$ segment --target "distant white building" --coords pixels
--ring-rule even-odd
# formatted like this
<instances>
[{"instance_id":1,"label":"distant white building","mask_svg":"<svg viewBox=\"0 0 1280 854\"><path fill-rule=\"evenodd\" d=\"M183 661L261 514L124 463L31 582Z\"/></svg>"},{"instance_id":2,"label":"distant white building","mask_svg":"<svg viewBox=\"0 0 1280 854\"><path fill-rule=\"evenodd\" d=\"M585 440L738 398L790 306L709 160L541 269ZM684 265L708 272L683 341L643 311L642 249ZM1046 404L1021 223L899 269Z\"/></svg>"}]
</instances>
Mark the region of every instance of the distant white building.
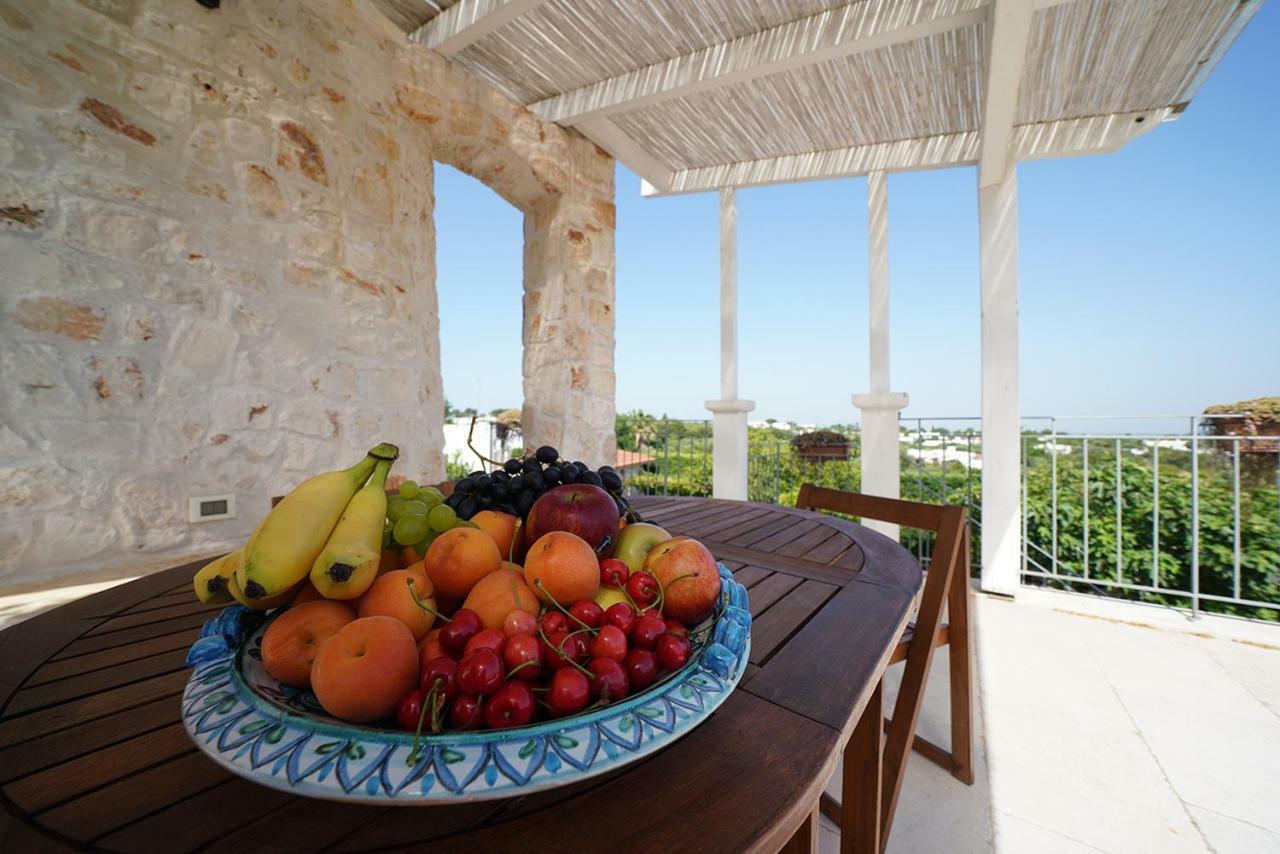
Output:
<instances>
[{"instance_id":1,"label":"distant white building","mask_svg":"<svg viewBox=\"0 0 1280 854\"><path fill-rule=\"evenodd\" d=\"M522 435L518 427L507 427L505 439L499 437L501 425L492 416L478 416L475 420L475 427L472 435L472 419L468 416L451 418L443 424L444 438L444 456L446 460L459 461L470 469L481 469L481 461L468 445L468 437L471 433L471 443L480 453L493 460L507 460L511 450L522 447Z\"/></svg>"}]
</instances>

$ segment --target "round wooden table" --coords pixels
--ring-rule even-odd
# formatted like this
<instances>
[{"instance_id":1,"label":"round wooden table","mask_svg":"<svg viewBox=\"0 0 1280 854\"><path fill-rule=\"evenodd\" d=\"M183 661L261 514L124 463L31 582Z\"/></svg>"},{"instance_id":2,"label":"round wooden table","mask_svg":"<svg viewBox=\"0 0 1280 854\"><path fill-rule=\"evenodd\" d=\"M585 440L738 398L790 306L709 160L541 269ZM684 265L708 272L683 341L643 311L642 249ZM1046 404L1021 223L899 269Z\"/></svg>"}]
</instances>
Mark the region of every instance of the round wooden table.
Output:
<instances>
[{"instance_id":1,"label":"round wooden table","mask_svg":"<svg viewBox=\"0 0 1280 854\"><path fill-rule=\"evenodd\" d=\"M0 793L0 851L34 851L89 847L104 850L191 850L211 845L227 851L362 850L430 846L430 851L594 850L803 850L816 836L817 801L908 620L923 575L913 557L897 544L852 522L774 506L706 499L644 498L635 505L651 522L704 541L748 589L753 622L750 663L742 683L713 717L676 744L626 768L567 788L501 801L415 809L331 803L293 796L235 777L196 750L179 720L180 695L189 675L183 656L214 609L193 600L189 579L199 563L176 567L83 599L0 632Z\"/></svg>"}]
</instances>

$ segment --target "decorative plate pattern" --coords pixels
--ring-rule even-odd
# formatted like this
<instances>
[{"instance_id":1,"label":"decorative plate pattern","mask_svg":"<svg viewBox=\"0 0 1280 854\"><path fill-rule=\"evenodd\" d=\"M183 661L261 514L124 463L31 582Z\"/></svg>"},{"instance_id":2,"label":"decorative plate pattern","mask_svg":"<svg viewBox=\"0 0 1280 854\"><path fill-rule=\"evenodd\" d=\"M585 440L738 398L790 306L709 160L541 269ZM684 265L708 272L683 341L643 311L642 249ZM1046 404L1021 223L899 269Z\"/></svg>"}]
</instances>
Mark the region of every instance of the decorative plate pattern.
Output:
<instances>
[{"instance_id":1,"label":"decorative plate pattern","mask_svg":"<svg viewBox=\"0 0 1280 854\"><path fill-rule=\"evenodd\" d=\"M721 564L724 595L717 613L690 633L693 647L688 665L643 692L618 703L572 717L513 729L424 735L415 751L413 733L346 723L325 715L310 692L282 685L268 675L260 663L260 641L269 619L236 604L207 622L186 660L195 669L184 691L182 713L185 728L199 748L233 772L267 786L310 797L396 804L426 804L501 798L572 783L617 768L664 747L702 723L726 699L743 674L748 659L750 620L746 591Z\"/></svg>"}]
</instances>

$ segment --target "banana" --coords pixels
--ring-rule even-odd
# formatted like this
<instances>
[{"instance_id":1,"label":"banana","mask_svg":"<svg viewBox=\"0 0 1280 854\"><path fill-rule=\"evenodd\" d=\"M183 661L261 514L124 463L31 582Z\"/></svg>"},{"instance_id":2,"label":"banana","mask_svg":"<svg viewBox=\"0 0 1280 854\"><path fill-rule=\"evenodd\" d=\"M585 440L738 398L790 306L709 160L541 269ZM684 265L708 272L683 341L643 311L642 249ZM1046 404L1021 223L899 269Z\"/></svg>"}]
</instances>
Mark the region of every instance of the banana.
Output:
<instances>
[{"instance_id":1,"label":"banana","mask_svg":"<svg viewBox=\"0 0 1280 854\"><path fill-rule=\"evenodd\" d=\"M257 600L270 598L290 589L306 578L329 538L340 516L356 492L361 488L380 459L395 460L399 450L393 445L383 443L372 449L362 461L347 469L317 475L302 483L274 507L247 544L243 564L235 571L238 587L248 599Z\"/></svg>"},{"instance_id":2,"label":"banana","mask_svg":"<svg viewBox=\"0 0 1280 854\"><path fill-rule=\"evenodd\" d=\"M227 579L227 585L226 590L235 601L244 606L256 610L266 610L289 603L301 588L301 584L296 585L272 596L255 599L251 599L244 594L239 584L236 574L232 573Z\"/></svg>"},{"instance_id":3,"label":"banana","mask_svg":"<svg viewBox=\"0 0 1280 854\"><path fill-rule=\"evenodd\" d=\"M195 574L193 581L196 597L202 602L208 604L224 604L235 601L228 589L228 579L232 577L237 566L243 558L243 550L241 549L210 562Z\"/></svg>"},{"instance_id":4,"label":"banana","mask_svg":"<svg viewBox=\"0 0 1280 854\"><path fill-rule=\"evenodd\" d=\"M323 550L313 565L310 574L311 582L324 598L348 600L361 596L376 578L382 556L381 546L386 519L387 497L385 483L391 464L390 460L379 460L370 481L355 494L343 512Z\"/></svg>"}]
</instances>

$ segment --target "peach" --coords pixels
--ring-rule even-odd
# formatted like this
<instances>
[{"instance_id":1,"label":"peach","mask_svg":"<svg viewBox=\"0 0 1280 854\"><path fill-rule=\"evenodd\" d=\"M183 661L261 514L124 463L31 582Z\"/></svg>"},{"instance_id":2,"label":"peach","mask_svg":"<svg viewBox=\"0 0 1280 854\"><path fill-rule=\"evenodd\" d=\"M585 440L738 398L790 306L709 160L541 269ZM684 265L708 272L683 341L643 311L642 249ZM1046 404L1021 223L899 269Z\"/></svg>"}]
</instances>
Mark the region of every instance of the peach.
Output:
<instances>
[{"instance_id":1,"label":"peach","mask_svg":"<svg viewBox=\"0 0 1280 854\"><path fill-rule=\"evenodd\" d=\"M509 514L491 510L484 510L474 515L470 520L493 539L501 556L504 560L512 554L512 546L516 536L519 517Z\"/></svg>"},{"instance_id":2,"label":"peach","mask_svg":"<svg viewBox=\"0 0 1280 854\"><path fill-rule=\"evenodd\" d=\"M424 560L427 575L438 589L447 596L463 599L481 578L500 568L502 559L494 540L483 531L473 528L458 527L441 534L432 543Z\"/></svg>"},{"instance_id":3,"label":"peach","mask_svg":"<svg viewBox=\"0 0 1280 854\"><path fill-rule=\"evenodd\" d=\"M513 610L521 610L537 613L539 609L539 602L521 574L506 568L502 568L484 577L473 586L462 606L476 612L485 629L501 630L506 615Z\"/></svg>"},{"instance_id":4,"label":"peach","mask_svg":"<svg viewBox=\"0 0 1280 854\"><path fill-rule=\"evenodd\" d=\"M320 600L307 602L291 607L273 621L264 634L261 647L263 665L271 675L283 683L298 687L306 687L310 685L313 662L321 646L357 617L352 609L342 603ZM310 584L303 589L313 589Z\"/></svg>"},{"instance_id":5,"label":"peach","mask_svg":"<svg viewBox=\"0 0 1280 854\"><path fill-rule=\"evenodd\" d=\"M421 661L426 662L432 660L437 657L448 655L439 641L440 628L434 628L418 641L418 647Z\"/></svg>"},{"instance_id":6,"label":"peach","mask_svg":"<svg viewBox=\"0 0 1280 854\"><path fill-rule=\"evenodd\" d=\"M600 585L600 574L596 554L585 540L575 534L563 531L550 531L531 545L525 560L524 569L526 582L539 598L547 602L554 600L565 607L579 599L592 599Z\"/></svg>"},{"instance_id":7,"label":"peach","mask_svg":"<svg viewBox=\"0 0 1280 854\"><path fill-rule=\"evenodd\" d=\"M694 624L710 615L721 594L721 582L715 558L702 543L687 537L674 537L654 547L645 559L643 567L655 576L663 589L663 614L686 624Z\"/></svg>"},{"instance_id":8,"label":"peach","mask_svg":"<svg viewBox=\"0 0 1280 854\"><path fill-rule=\"evenodd\" d=\"M384 615L359 618L347 624L321 647L312 667L312 689L321 706L332 716L351 722L369 722L391 717L402 696L417 685L419 666L418 651L411 631L398 620Z\"/></svg>"},{"instance_id":9,"label":"peach","mask_svg":"<svg viewBox=\"0 0 1280 854\"><path fill-rule=\"evenodd\" d=\"M359 601L358 610L359 617L386 616L396 619L408 628L415 639L422 638L430 631L435 620L435 614L419 605L414 596L429 608L434 610L433 585L424 573L411 567L403 570L394 570L378 577ZM413 586L413 592L408 588L411 581Z\"/></svg>"}]
</instances>

